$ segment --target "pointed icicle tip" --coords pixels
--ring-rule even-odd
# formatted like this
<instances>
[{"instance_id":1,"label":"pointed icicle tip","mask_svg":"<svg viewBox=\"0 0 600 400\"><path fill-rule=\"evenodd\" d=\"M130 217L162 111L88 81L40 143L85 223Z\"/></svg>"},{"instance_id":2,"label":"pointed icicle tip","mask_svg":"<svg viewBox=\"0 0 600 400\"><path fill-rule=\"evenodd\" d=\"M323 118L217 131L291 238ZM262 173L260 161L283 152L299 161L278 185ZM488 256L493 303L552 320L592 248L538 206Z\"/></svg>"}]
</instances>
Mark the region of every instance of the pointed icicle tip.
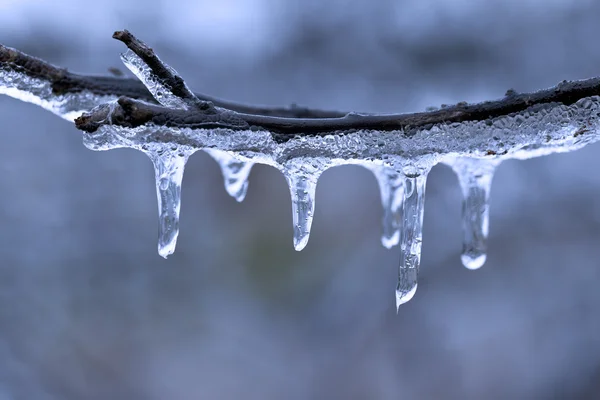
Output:
<instances>
[{"instance_id":1,"label":"pointed icicle tip","mask_svg":"<svg viewBox=\"0 0 600 400\"><path fill-rule=\"evenodd\" d=\"M397 314L399 311L399 309L401 305L411 300L416 292L417 290L418 284L415 282L414 286L407 291L404 290L399 288L396 289L396 302Z\"/></svg>"},{"instance_id":2,"label":"pointed icicle tip","mask_svg":"<svg viewBox=\"0 0 600 400\"><path fill-rule=\"evenodd\" d=\"M463 196L462 209L463 249L461 257L461 261L466 268L473 270L480 268L486 262L487 241L489 230L489 197L494 171L501 161L469 158L457 158L448 163L457 175Z\"/></svg>"},{"instance_id":3,"label":"pointed icicle tip","mask_svg":"<svg viewBox=\"0 0 600 400\"><path fill-rule=\"evenodd\" d=\"M250 162L241 161L224 151L213 149L204 149L219 164L224 180L225 189L229 195L236 199L236 201L241 202L244 200L248 189L248 178L254 163Z\"/></svg>"},{"instance_id":4,"label":"pointed icicle tip","mask_svg":"<svg viewBox=\"0 0 600 400\"><path fill-rule=\"evenodd\" d=\"M398 280L396 292L396 303L398 307L402 304L412 299L417 289L422 243L422 232L424 209L426 178L426 173L415 177L406 177L404 183L404 200L402 204L402 213L403 219L400 234L400 239L401 253L398 274Z\"/></svg>"},{"instance_id":5,"label":"pointed icicle tip","mask_svg":"<svg viewBox=\"0 0 600 400\"><path fill-rule=\"evenodd\" d=\"M399 243L400 237L400 226L402 218L401 206L404 198L404 179L402 175L392 168L383 166L369 166L368 168L372 171L377 180L380 191L381 201L384 213L382 221L383 229L381 239L382 244L385 248L390 249Z\"/></svg>"},{"instance_id":6,"label":"pointed icicle tip","mask_svg":"<svg viewBox=\"0 0 600 400\"><path fill-rule=\"evenodd\" d=\"M166 259L170 255L174 252L179 232L179 222L181 199L181 187L185 164L189 155L185 154L180 151L165 150L161 152L147 152L154 165L159 216L158 251L159 255Z\"/></svg>"}]
</instances>

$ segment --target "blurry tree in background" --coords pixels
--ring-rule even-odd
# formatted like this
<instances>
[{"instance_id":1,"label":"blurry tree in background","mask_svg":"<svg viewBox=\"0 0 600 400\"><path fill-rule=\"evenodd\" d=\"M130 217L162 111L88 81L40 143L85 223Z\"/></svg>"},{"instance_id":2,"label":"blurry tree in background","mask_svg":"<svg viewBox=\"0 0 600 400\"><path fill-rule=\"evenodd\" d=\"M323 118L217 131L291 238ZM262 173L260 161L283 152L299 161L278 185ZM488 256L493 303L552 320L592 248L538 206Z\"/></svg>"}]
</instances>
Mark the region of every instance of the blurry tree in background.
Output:
<instances>
[{"instance_id":1,"label":"blurry tree in background","mask_svg":"<svg viewBox=\"0 0 600 400\"><path fill-rule=\"evenodd\" d=\"M289 195L283 176L270 167L254 168L246 201L238 205L223 189L218 167L204 152L191 157L184 180L181 233L176 253L165 261L156 254L156 208L152 168L146 156L129 149L98 153L84 149L77 129L40 108L0 96L1 143L0 154L0 302L0 399L137 399L288 398L292 399L535 398L596 398L600 391L600 292L596 289L600 276L600 182L599 144L571 153L501 164L493 183L488 262L475 273L461 266L460 190L451 169L437 165L428 179L421 281L417 295L395 315L394 294L398 249L386 250L379 244L381 209L375 180L368 170L347 166L327 171L320 180L311 243L300 253L293 251ZM599 4L591 1L539 0L469 2L452 0L318 1L237 0L168 2L98 0L91 5L76 1L0 0L0 42L76 71L99 74L119 65L120 44L109 38L115 29L129 28L153 46L197 91L241 102L280 105L295 103L319 108L380 112L420 111L431 105L498 98L509 88L529 92L563 81L600 75Z\"/></svg>"}]
</instances>

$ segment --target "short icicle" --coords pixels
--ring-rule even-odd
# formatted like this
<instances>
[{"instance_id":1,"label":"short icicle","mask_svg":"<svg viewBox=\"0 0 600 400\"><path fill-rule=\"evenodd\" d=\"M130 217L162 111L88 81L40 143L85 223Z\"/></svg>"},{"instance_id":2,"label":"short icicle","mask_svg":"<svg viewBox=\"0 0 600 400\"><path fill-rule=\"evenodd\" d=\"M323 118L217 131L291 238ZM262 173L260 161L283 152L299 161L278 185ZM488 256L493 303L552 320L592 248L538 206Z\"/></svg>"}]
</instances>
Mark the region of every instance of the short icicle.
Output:
<instances>
[{"instance_id":1,"label":"short icicle","mask_svg":"<svg viewBox=\"0 0 600 400\"><path fill-rule=\"evenodd\" d=\"M185 164L190 154L179 151L165 151L147 152L154 165L158 203L159 217L158 250L159 254L165 258L174 252L179 231L179 220L181 200L181 187Z\"/></svg>"},{"instance_id":2,"label":"short icicle","mask_svg":"<svg viewBox=\"0 0 600 400\"><path fill-rule=\"evenodd\" d=\"M204 149L220 166L224 180L225 188L228 194L233 197L239 202L243 201L246 195L248 187L248 177L254 164L255 163L249 162L241 161L228 153L227 152L215 149Z\"/></svg>"},{"instance_id":3,"label":"short icicle","mask_svg":"<svg viewBox=\"0 0 600 400\"><path fill-rule=\"evenodd\" d=\"M398 282L396 292L396 305L398 310L400 305L407 302L412 299L417 289L418 277L422 243L422 233L426 180L427 176L425 174L414 177L406 177L404 183L404 200L402 204L402 224L400 234L400 238L401 254L398 275Z\"/></svg>"},{"instance_id":4,"label":"short icicle","mask_svg":"<svg viewBox=\"0 0 600 400\"><path fill-rule=\"evenodd\" d=\"M319 162L312 162L309 160L296 162L290 165L284 166L283 171L289 186L292 202L293 224L293 235L294 247L296 251L302 251L308 242L314 214L316 188L318 179L326 167Z\"/></svg>"},{"instance_id":5,"label":"short icicle","mask_svg":"<svg viewBox=\"0 0 600 400\"><path fill-rule=\"evenodd\" d=\"M379 186L382 206L384 211L383 220L383 230L381 240L383 246L389 249L398 244L400 237L400 226L402 218L402 204L404 197L404 176L392 168L376 166L377 167L369 167L375 176Z\"/></svg>"},{"instance_id":6,"label":"short icicle","mask_svg":"<svg viewBox=\"0 0 600 400\"><path fill-rule=\"evenodd\" d=\"M463 247L461 258L463 265L467 268L473 270L480 268L486 262L487 242L489 227L489 199L491 184L494 172L500 161L469 158L458 158L449 163L456 174L463 194L462 213Z\"/></svg>"}]
</instances>

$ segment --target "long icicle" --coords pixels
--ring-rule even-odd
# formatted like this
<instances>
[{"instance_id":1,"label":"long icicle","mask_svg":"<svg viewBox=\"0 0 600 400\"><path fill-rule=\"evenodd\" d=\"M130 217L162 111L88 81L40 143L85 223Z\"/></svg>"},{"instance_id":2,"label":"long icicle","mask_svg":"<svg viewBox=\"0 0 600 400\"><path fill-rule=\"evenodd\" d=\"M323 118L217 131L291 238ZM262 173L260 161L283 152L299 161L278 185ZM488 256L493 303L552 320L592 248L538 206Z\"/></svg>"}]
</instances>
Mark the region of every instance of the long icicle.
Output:
<instances>
[{"instance_id":1,"label":"long icicle","mask_svg":"<svg viewBox=\"0 0 600 400\"><path fill-rule=\"evenodd\" d=\"M154 165L159 216L158 251L161 256L166 258L174 252L179 231L179 221L181 201L181 187L185 164L189 156L187 153L171 151L165 151L161 152L147 152Z\"/></svg>"},{"instance_id":2,"label":"long icicle","mask_svg":"<svg viewBox=\"0 0 600 400\"><path fill-rule=\"evenodd\" d=\"M398 244L400 239L400 226L402 218L402 204L404 197L404 176L393 169L394 168L376 166L378 167L369 167L376 178L379 186L382 206L384 213L382 222L383 230L381 238L382 245L388 249Z\"/></svg>"},{"instance_id":3,"label":"long icicle","mask_svg":"<svg viewBox=\"0 0 600 400\"><path fill-rule=\"evenodd\" d=\"M480 268L485 263L487 256L487 241L489 229L489 197L494 171L501 161L495 160L485 160L470 158L458 158L450 164L457 175L463 196L462 209L463 247L461 258L463 265L467 268L473 270Z\"/></svg>"},{"instance_id":4,"label":"long icicle","mask_svg":"<svg viewBox=\"0 0 600 400\"><path fill-rule=\"evenodd\" d=\"M412 299L417 289L422 242L422 232L424 209L425 191L427 175L423 174L415 177L406 177L404 184L404 200L402 204L402 210L403 220L400 237L401 253L398 275L398 282L396 292L396 305L398 310L400 305L407 302Z\"/></svg>"},{"instance_id":5,"label":"long icicle","mask_svg":"<svg viewBox=\"0 0 600 400\"><path fill-rule=\"evenodd\" d=\"M229 195L235 198L237 202L242 202L246 195L248 187L248 178L254 163L250 162L241 161L228 153L220 150L207 148L203 150L208 153L220 166L224 180L225 189Z\"/></svg>"}]
</instances>

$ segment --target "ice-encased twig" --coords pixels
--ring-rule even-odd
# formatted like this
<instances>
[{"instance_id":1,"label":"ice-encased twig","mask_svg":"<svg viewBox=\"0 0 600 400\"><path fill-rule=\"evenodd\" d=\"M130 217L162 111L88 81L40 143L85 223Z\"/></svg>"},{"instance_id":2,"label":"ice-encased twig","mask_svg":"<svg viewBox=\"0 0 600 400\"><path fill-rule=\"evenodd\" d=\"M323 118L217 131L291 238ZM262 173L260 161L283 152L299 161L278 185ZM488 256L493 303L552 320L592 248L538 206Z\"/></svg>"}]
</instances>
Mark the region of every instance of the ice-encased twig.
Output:
<instances>
[{"instance_id":1,"label":"ice-encased twig","mask_svg":"<svg viewBox=\"0 0 600 400\"><path fill-rule=\"evenodd\" d=\"M424 210L425 191L427 175L426 174L413 177L406 177L404 184L404 200L402 204L402 212L403 218L400 236L401 253L398 274L398 281L396 291L396 303L397 309L402 304L412 299L417 289L422 243L422 233Z\"/></svg>"},{"instance_id":2,"label":"ice-encased twig","mask_svg":"<svg viewBox=\"0 0 600 400\"><path fill-rule=\"evenodd\" d=\"M140 80L153 96L155 100L164 106L179 109L188 109L188 106L184 100L172 94L169 88L165 87L164 82L156 77L156 76L148 67L139 56L137 56L132 50L127 50L126 52L121 54L121 59L125 66ZM173 74L177 73L171 69Z\"/></svg>"},{"instance_id":3,"label":"ice-encased twig","mask_svg":"<svg viewBox=\"0 0 600 400\"><path fill-rule=\"evenodd\" d=\"M485 262L487 257L487 240L489 229L489 197L493 175L500 161L495 159L485 160L461 157L448 162L456 174L460 185L463 197L462 210L463 248L461 258L463 265L467 268L472 270L480 268Z\"/></svg>"},{"instance_id":4,"label":"ice-encased twig","mask_svg":"<svg viewBox=\"0 0 600 400\"><path fill-rule=\"evenodd\" d=\"M113 38L122 42L129 48L128 52L122 54L122 59L125 64L142 82L155 99L161 104L165 106L179 109L196 108L205 112L212 111L214 105L210 102L200 100L187 86L184 80L178 75L176 71L165 63L161 61L151 48L137 38L127 30L113 32Z\"/></svg>"},{"instance_id":5,"label":"ice-encased twig","mask_svg":"<svg viewBox=\"0 0 600 400\"><path fill-rule=\"evenodd\" d=\"M228 194L233 197L239 202L243 201L246 195L248 187L248 178L254 164L251 162L242 161L226 152L214 149L204 149L220 166L224 181L225 188Z\"/></svg>"},{"instance_id":6,"label":"ice-encased twig","mask_svg":"<svg viewBox=\"0 0 600 400\"><path fill-rule=\"evenodd\" d=\"M380 196L384 214L382 220L383 230L381 240L383 246L389 249L398 244L400 237L400 226L402 218L401 207L404 197L404 178L402 174L389 167L381 166L368 167L376 177L380 191Z\"/></svg>"}]
</instances>

